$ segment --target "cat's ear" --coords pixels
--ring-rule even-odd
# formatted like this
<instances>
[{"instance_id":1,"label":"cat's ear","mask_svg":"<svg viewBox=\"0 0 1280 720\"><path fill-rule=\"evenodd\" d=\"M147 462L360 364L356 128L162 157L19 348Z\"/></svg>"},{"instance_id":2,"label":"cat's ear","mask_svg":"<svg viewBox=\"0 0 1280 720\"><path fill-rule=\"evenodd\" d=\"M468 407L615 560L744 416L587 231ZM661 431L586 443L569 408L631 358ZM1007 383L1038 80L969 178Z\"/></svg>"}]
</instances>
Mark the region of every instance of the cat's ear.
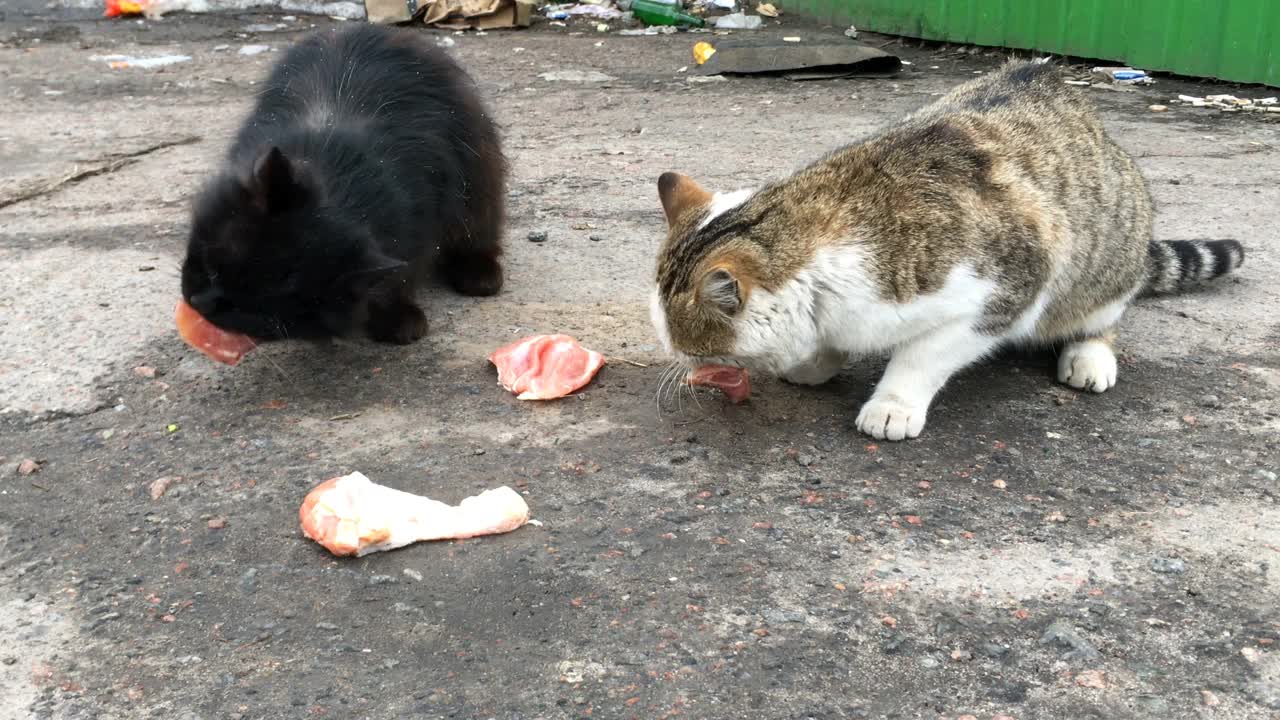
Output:
<instances>
[{"instance_id":1,"label":"cat's ear","mask_svg":"<svg viewBox=\"0 0 1280 720\"><path fill-rule=\"evenodd\" d=\"M392 275L402 271L408 266L406 262L386 255L376 250L371 249L366 252L354 269L343 275L339 282L343 289L355 296L363 295L373 286Z\"/></svg>"},{"instance_id":2,"label":"cat's ear","mask_svg":"<svg viewBox=\"0 0 1280 720\"><path fill-rule=\"evenodd\" d=\"M668 172L661 175L658 180L658 192L669 226L674 225L682 215L692 208L705 206L711 202L712 194L701 187L689 177L675 172Z\"/></svg>"},{"instance_id":3,"label":"cat's ear","mask_svg":"<svg viewBox=\"0 0 1280 720\"><path fill-rule=\"evenodd\" d=\"M302 196L302 189L298 182L293 164L278 147L273 146L261 154L255 162L248 188L253 204L263 212L276 212L287 209L297 204Z\"/></svg>"},{"instance_id":4,"label":"cat's ear","mask_svg":"<svg viewBox=\"0 0 1280 720\"><path fill-rule=\"evenodd\" d=\"M728 315L736 315L742 306L743 302L741 287L737 279L730 270L723 268L716 268L707 273L703 279L701 297L705 302L709 302Z\"/></svg>"}]
</instances>

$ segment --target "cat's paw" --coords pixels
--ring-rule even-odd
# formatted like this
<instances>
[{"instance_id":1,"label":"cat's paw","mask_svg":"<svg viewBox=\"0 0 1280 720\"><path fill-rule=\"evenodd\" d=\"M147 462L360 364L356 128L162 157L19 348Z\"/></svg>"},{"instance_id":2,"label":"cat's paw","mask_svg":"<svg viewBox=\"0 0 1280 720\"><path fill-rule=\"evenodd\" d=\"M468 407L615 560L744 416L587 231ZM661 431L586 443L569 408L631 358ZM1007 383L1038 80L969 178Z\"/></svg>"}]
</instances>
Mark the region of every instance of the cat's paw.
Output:
<instances>
[{"instance_id":1,"label":"cat's paw","mask_svg":"<svg viewBox=\"0 0 1280 720\"><path fill-rule=\"evenodd\" d=\"M1068 344L1063 350L1058 362L1058 381L1077 389L1085 389L1100 393L1114 387L1117 382L1117 362L1113 351L1109 344L1100 340L1087 340Z\"/></svg>"},{"instance_id":2,"label":"cat's paw","mask_svg":"<svg viewBox=\"0 0 1280 720\"><path fill-rule=\"evenodd\" d=\"M927 414L927 407L913 404L895 395L888 395L881 397L874 397L863 405L858 415L856 423L860 431L877 439L895 441L918 437L924 428Z\"/></svg>"},{"instance_id":3,"label":"cat's paw","mask_svg":"<svg viewBox=\"0 0 1280 720\"><path fill-rule=\"evenodd\" d=\"M416 306L405 304L376 311L371 314L367 327L369 336L376 341L404 345L411 344L427 334L428 322L424 312Z\"/></svg>"},{"instance_id":4,"label":"cat's paw","mask_svg":"<svg viewBox=\"0 0 1280 720\"><path fill-rule=\"evenodd\" d=\"M469 296L492 296L500 291L504 282L504 272L499 260L482 254L457 255L445 261L443 271L452 287L461 294Z\"/></svg>"}]
</instances>

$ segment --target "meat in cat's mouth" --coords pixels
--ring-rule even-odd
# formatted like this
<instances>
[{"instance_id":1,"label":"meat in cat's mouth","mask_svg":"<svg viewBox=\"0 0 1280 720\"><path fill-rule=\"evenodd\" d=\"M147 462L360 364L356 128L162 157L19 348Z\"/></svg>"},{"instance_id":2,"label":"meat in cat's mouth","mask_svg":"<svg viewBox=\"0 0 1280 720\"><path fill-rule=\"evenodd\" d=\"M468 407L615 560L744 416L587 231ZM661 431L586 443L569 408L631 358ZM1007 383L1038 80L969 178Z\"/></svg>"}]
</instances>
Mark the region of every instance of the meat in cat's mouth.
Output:
<instances>
[{"instance_id":1,"label":"meat in cat's mouth","mask_svg":"<svg viewBox=\"0 0 1280 720\"><path fill-rule=\"evenodd\" d=\"M718 364L700 365L689 373L688 380L689 385L696 385L714 387L720 390L733 404L738 404L748 399L750 394L750 385L748 371L740 367Z\"/></svg>"},{"instance_id":2,"label":"meat in cat's mouth","mask_svg":"<svg viewBox=\"0 0 1280 720\"><path fill-rule=\"evenodd\" d=\"M250 351L257 346L258 341L246 335L225 330L215 325L204 317L184 299L179 301L175 311L175 321L180 335L185 342L210 358L221 363L234 366Z\"/></svg>"}]
</instances>

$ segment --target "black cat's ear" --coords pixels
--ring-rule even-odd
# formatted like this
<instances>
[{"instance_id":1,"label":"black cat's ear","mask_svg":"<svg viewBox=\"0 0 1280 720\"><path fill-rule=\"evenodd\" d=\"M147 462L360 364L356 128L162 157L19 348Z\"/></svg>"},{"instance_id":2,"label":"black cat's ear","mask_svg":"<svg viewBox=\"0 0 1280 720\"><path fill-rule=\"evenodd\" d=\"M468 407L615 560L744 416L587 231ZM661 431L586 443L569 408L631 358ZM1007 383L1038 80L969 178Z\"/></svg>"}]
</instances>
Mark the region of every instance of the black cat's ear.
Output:
<instances>
[{"instance_id":1,"label":"black cat's ear","mask_svg":"<svg viewBox=\"0 0 1280 720\"><path fill-rule=\"evenodd\" d=\"M347 291L354 295L362 295L379 282L406 269L409 265L404 261L393 258L375 250L370 250L362 257L357 267L343 276L341 282Z\"/></svg>"},{"instance_id":2,"label":"black cat's ear","mask_svg":"<svg viewBox=\"0 0 1280 720\"><path fill-rule=\"evenodd\" d=\"M263 212L276 212L290 208L298 203L302 195L302 189L297 180L293 164L278 147L274 146L261 154L255 162L248 188L254 205Z\"/></svg>"}]
</instances>

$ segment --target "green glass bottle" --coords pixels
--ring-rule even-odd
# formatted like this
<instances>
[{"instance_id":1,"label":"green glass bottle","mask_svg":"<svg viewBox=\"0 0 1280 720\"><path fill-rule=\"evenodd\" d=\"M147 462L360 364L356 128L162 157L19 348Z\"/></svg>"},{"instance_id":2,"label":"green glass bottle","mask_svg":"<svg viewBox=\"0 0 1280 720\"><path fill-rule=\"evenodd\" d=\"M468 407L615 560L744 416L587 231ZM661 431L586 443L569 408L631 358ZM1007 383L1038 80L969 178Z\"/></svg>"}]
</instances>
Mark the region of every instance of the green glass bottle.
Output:
<instances>
[{"instance_id":1,"label":"green glass bottle","mask_svg":"<svg viewBox=\"0 0 1280 720\"><path fill-rule=\"evenodd\" d=\"M647 25L687 26L702 27L705 23L703 19L682 12L678 5L665 4L654 0L633 0L631 10L635 17Z\"/></svg>"}]
</instances>

